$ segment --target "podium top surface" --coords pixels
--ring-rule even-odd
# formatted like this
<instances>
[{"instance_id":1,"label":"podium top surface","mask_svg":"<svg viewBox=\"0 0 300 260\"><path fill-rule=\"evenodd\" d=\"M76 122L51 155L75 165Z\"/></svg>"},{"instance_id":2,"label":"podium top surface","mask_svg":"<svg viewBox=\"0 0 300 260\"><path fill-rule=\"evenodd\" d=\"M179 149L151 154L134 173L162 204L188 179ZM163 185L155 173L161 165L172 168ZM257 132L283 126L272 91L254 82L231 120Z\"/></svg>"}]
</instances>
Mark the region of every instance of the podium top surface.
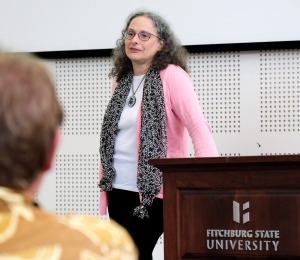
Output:
<instances>
[{"instance_id":1,"label":"podium top surface","mask_svg":"<svg viewBox=\"0 0 300 260\"><path fill-rule=\"evenodd\" d=\"M263 156L242 156L222 157L224 156L216 157L199 157L177 158L151 159L149 161L150 164L158 167L163 166L168 166L172 165L176 166L187 165L209 165L232 164L262 164L260 163L267 164L277 164L293 163L300 164L300 155L265 155Z\"/></svg>"}]
</instances>

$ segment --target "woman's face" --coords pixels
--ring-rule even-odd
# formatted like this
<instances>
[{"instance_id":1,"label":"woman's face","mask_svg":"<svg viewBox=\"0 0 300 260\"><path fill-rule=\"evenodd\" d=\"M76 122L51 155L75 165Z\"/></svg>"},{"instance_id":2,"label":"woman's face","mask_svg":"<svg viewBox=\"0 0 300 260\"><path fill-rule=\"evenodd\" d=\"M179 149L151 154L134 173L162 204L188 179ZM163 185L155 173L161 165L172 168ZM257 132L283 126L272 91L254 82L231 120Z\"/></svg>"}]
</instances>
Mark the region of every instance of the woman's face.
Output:
<instances>
[{"instance_id":1,"label":"woman's face","mask_svg":"<svg viewBox=\"0 0 300 260\"><path fill-rule=\"evenodd\" d=\"M128 58L132 61L133 67L138 66L144 66L149 68L152 62L154 55L161 49L163 45L163 41L156 37L157 33L152 21L149 17L140 16L133 19L129 25L127 31L134 34L135 34L132 40L125 38L125 51ZM138 33L143 32L148 33L152 34L149 39L150 40L144 41L140 39Z\"/></svg>"}]
</instances>

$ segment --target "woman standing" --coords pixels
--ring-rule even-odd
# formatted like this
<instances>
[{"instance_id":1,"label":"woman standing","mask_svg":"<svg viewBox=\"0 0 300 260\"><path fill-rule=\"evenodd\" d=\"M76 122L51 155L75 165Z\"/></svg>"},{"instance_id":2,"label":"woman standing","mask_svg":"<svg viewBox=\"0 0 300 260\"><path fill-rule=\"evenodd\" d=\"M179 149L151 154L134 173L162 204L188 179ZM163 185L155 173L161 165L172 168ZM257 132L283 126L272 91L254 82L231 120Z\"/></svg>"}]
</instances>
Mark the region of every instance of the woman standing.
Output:
<instances>
[{"instance_id":1,"label":"woman standing","mask_svg":"<svg viewBox=\"0 0 300 260\"><path fill-rule=\"evenodd\" d=\"M101 192L101 213L106 215L106 205L110 217L125 227L133 238L140 252L140 260L152 259L152 252L159 238L163 232L163 208L162 173L155 167L148 164L148 160L152 158L166 158L188 157L188 133L191 137L196 157L219 156L211 133L211 129L204 117L190 78L187 73L187 53L177 40L164 19L155 13L144 11L139 11L130 15L122 32L123 37L119 40L113 54L114 66L109 75L115 79L113 85L113 95L107 107L102 126L100 145L101 165L101 179L99 185Z\"/></svg>"}]
</instances>

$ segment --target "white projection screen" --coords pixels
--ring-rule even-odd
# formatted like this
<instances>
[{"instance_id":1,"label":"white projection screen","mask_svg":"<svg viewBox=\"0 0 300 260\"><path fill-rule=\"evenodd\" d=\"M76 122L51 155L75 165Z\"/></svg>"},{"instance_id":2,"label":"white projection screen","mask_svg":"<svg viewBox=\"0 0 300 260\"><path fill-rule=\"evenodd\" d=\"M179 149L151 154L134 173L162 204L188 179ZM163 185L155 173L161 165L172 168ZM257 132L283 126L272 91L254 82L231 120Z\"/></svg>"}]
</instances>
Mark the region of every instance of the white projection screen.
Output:
<instances>
[{"instance_id":1,"label":"white projection screen","mask_svg":"<svg viewBox=\"0 0 300 260\"><path fill-rule=\"evenodd\" d=\"M112 49L119 37L127 16L136 9L144 8L161 14L170 24L183 45L198 45L244 43L288 41L300 41L300 36L299 26L300 22L300 0L187 0L183 1L165 0L132 0L128 1L118 0L107 1L101 0L28 0L24 1L14 0L0 0L0 48L7 51L20 52L40 52L78 50Z\"/></svg>"}]
</instances>

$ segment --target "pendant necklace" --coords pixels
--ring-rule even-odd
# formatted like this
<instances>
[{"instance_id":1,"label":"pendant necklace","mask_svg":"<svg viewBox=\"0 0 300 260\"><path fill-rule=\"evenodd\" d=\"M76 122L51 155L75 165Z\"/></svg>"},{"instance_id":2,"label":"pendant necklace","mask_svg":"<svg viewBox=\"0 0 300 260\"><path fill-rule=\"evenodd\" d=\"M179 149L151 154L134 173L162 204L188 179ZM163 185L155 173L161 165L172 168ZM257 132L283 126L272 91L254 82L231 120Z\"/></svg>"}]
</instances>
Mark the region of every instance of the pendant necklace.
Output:
<instances>
[{"instance_id":1,"label":"pendant necklace","mask_svg":"<svg viewBox=\"0 0 300 260\"><path fill-rule=\"evenodd\" d=\"M133 79L131 84L132 94L129 99L128 103L129 107L133 107L134 106L136 102L136 98L135 95L137 91L141 85L145 78L146 74L145 74L142 79L135 91L134 92L133 85Z\"/></svg>"}]
</instances>

